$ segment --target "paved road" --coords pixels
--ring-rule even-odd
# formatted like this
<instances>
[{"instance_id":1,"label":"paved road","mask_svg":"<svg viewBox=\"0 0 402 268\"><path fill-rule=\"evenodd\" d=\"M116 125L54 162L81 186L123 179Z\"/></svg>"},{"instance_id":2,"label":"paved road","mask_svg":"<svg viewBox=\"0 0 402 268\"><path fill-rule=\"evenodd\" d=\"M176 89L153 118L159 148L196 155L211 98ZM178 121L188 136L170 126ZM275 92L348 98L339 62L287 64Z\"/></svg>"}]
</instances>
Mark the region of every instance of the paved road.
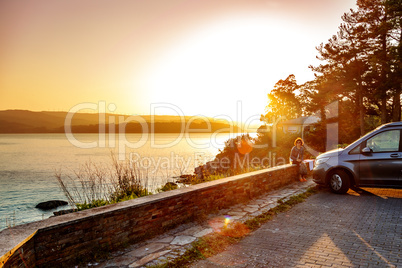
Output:
<instances>
[{"instance_id":1,"label":"paved road","mask_svg":"<svg viewBox=\"0 0 402 268\"><path fill-rule=\"evenodd\" d=\"M388 189L372 189L366 188L355 191L350 190L347 195L336 195L325 190L311 197L307 201L296 206L286 213L282 213L249 236L219 255L196 263L191 267L333 267L402 267L402 190Z\"/></svg>"}]
</instances>

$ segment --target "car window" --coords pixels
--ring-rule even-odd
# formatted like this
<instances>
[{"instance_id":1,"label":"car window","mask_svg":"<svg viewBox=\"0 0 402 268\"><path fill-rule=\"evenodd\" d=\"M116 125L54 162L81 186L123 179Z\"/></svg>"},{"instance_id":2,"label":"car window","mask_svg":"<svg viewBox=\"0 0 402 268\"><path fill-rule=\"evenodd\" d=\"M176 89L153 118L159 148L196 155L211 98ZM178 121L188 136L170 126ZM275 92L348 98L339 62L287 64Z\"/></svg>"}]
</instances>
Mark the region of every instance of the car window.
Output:
<instances>
[{"instance_id":1,"label":"car window","mask_svg":"<svg viewBox=\"0 0 402 268\"><path fill-rule=\"evenodd\" d=\"M349 153L350 154L359 154L360 153L361 145L360 143L359 145L352 149Z\"/></svg>"},{"instance_id":2,"label":"car window","mask_svg":"<svg viewBox=\"0 0 402 268\"><path fill-rule=\"evenodd\" d=\"M388 152L399 151L400 131L401 130L390 130L392 131L387 131L380 133L373 137L367 140L367 147L369 147L372 151L373 152Z\"/></svg>"}]
</instances>

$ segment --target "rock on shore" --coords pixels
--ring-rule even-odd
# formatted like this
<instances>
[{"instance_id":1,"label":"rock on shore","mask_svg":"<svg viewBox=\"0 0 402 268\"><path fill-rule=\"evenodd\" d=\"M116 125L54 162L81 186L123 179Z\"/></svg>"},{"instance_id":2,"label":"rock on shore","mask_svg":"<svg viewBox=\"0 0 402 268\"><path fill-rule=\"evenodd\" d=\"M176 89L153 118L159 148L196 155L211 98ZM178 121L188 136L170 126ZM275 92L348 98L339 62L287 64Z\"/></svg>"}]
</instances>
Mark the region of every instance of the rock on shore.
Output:
<instances>
[{"instance_id":1,"label":"rock on shore","mask_svg":"<svg viewBox=\"0 0 402 268\"><path fill-rule=\"evenodd\" d=\"M68 205L68 202L61 200L49 200L51 201L42 202L36 205L35 208L38 208L43 210L47 210L59 207L60 206Z\"/></svg>"}]
</instances>

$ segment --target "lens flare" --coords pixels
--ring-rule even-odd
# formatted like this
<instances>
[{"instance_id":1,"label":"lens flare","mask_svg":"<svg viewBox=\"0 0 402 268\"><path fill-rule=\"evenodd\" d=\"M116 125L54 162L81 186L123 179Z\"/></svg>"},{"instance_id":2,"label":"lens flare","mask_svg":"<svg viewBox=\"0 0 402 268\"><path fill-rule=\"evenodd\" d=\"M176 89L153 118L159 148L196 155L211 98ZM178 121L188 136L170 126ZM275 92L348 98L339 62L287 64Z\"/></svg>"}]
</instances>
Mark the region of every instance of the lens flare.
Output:
<instances>
[{"instance_id":1,"label":"lens flare","mask_svg":"<svg viewBox=\"0 0 402 268\"><path fill-rule=\"evenodd\" d=\"M229 225L230 221L231 221L230 216L225 216L225 220L224 221L225 225L223 226L227 227Z\"/></svg>"},{"instance_id":2,"label":"lens flare","mask_svg":"<svg viewBox=\"0 0 402 268\"><path fill-rule=\"evenodd\" d=\"M253 148L250 141L246 140L247 139L242 139L241 142L238 143L237 146L239 152L244 155L251 152Z\"/></svg>"}]
</instances>

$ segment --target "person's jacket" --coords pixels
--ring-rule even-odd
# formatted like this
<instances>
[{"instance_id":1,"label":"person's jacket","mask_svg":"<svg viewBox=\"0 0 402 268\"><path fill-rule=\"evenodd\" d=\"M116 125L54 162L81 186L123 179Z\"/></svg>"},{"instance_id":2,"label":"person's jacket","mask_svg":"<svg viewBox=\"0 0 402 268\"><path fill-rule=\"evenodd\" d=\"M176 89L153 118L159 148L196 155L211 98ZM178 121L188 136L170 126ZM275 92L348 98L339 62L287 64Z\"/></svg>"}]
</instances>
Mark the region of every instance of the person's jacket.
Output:
<instances>
[{"instance_id":1,"label":"person's jacket","mask_svg":"<svg viewBox=\"0 0 402 268\"><path fill-rule=\"evenodd\" d=\"M298 157L299 158L303 161L304 159L304 149L303 145L299 150L296 145L291 149L290 158L292 162L297 162Z\"/></svg>"}]
</instances>

